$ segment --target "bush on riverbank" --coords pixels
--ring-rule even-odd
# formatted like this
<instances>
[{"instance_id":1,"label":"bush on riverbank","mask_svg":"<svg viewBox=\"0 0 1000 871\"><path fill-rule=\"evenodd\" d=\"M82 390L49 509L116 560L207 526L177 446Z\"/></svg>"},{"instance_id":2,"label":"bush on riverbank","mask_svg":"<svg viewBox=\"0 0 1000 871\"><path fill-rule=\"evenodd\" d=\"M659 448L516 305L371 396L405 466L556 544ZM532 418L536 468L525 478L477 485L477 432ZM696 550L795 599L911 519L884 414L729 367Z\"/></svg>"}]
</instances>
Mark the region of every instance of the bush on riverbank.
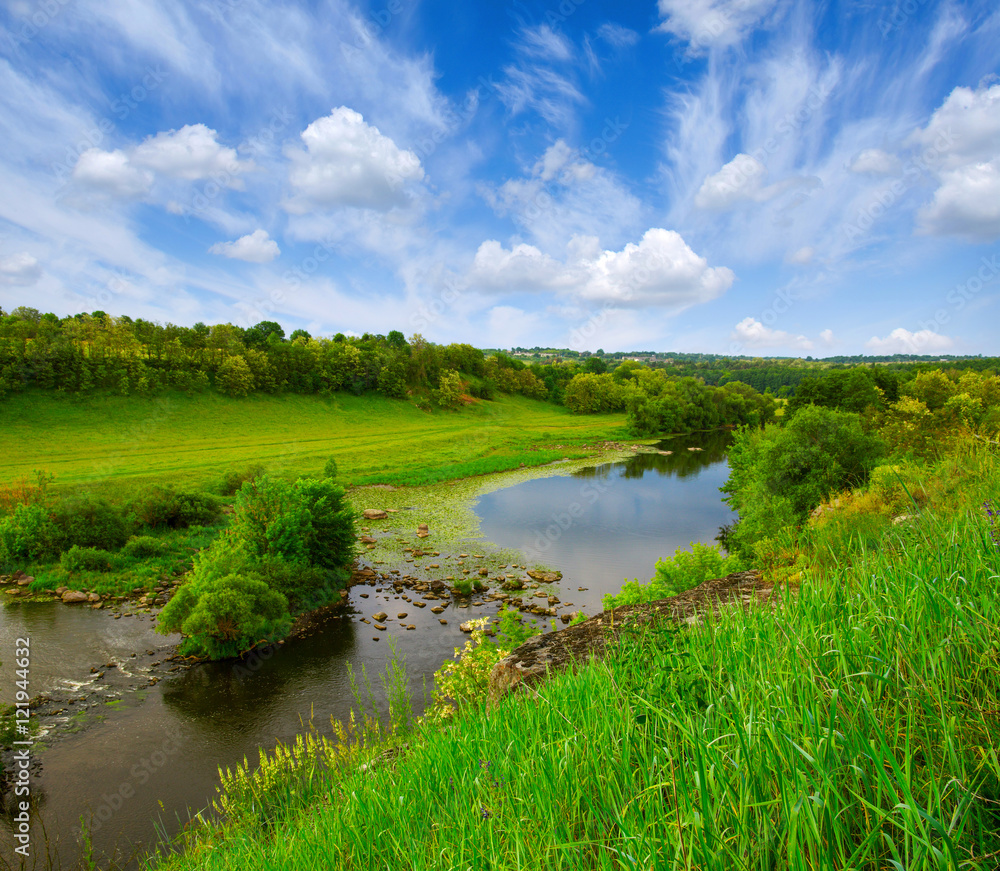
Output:
<instances>
[{"instance_id":1,"label":"bush on riverbank","mask_svg":"<svg viewBox=\"0 0 1000 871\"><path fill-rule=\"evenodd\" d=\"M196 555L192 573L159 615L157 630L164 634L180 632L185 635L182 652L214 659L233 657L257 644L277 640L288 634L292 615L330 603L343 585L354 553L355 525L354 511L346 504L344 489L330 479L299 479L294 484L265 475L245 482L236 495L231 526L208 549Z\"/></svg>"},{"instance_id":2,"label":"bush on riverbank","mask_svg":"<svg viewBox=\"0 0 1000 871\"><path fill-rule=\"evenodd\" d=\"M657 560L654 577L647 583L641 583L637 580L625 582L618 594L608 594L601 599L604 610L644 602L650 602L678 594L694 587L709 579L720 578L732 573L746 570L747 566L738 556L723 554L721 547L692 542L690 552L678 547L673 557Z\"/></svg>"}]
</instances>

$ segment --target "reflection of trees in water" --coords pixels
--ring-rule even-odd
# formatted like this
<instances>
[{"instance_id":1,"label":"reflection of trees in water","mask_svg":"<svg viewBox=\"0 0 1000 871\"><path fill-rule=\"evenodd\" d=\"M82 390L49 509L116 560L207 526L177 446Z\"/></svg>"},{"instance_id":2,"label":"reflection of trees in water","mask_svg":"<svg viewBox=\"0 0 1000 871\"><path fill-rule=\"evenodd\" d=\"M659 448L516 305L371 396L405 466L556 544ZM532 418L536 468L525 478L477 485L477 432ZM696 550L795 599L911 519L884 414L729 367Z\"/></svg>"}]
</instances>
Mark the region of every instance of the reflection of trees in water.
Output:
<instances>
[{"instance_id":1,"label":"reflection of trees in water","mask_svg":"<svg viewBox=\"0 0 1000 871\"><path fill-rule=\"evenodd\" d=\"M349 620L335 620L318 627L314 634L256 650L243 659L197 665L171 681L163 689L163 703L196 727L205 728L214 734L221 730L237 733L252 732L256 722L267 719L270 713L285 704L288 685L329 670L331 663L343 663L355 649L355 625Z\"/></svg>"},{"instance_id":2,"label":"reflection of trees in water","mask_svg":"<svg viewBox=\"0 0 1000 871\"><path fill-rule=\"evenodd\" d=\"M607 463L595 466L585 467L572 473L572 477L595 479L606 479L610 477L617 464L613 463Z\"/></svg>"},{"instance_id":3,"label":"reflection of trees in water","mask_svg":"<svg viewBox=\"0 0 1000 871\"><path fill-rule=\"evenodd\" d=\"M668 456L656 453L640 453L625 462L622 477L629 478L641 478L647 471L655 471L661 475L672 475L682 478L698 474L701 470L724 460L728 449L733 440L732 432L727 429L705 433L698 433L664 440L655 446L661 450L668 450L673 452ZM697 451L688 450L689 447L697 447L702 449Z\"/></svg>"}]
</instances>

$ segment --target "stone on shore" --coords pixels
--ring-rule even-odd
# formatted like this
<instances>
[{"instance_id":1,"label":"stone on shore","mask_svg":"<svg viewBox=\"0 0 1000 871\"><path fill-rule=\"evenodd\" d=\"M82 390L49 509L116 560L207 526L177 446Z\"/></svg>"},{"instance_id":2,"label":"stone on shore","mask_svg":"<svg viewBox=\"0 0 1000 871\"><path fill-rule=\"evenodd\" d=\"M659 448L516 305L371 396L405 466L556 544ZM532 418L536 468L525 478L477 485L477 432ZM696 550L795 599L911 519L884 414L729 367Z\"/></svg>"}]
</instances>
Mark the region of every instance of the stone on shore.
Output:
<instances>
[{"instance_id":1,"label":"stone on shore","mask_svg":"<svg viewBox=\"0 0 1000 871\"><path fill-rule=\"evenodd\" d=\"M61 595L62 602L70 604L73 603L84 603L89 601L89 597L87 593L73 590L68 590Z\"/></svg>"}]
</instances>

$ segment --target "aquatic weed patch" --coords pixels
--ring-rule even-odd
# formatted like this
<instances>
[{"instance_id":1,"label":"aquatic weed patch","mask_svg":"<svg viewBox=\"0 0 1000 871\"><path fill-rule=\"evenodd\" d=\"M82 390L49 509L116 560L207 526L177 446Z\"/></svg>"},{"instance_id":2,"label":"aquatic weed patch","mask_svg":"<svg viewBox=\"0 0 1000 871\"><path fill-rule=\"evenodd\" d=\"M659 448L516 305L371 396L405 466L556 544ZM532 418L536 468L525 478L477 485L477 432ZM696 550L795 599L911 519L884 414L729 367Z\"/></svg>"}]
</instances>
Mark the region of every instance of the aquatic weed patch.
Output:
<instances>
[{"instance_id":1,"label":"aquatic weed patch","mask_svg":"<svg viewBox=\"0 0 1000 871\"><path fill-rule=\"evenodd\" d=\"M387 519L361 522L375 540L373 549L361 553L363 559L373 562L395 563L406 558L404 548L418 546L424 550L445 552L476 548L483 553L486 567L519 562L522 554L497 547L484 539L474 505L481 496L531 480L564 475L602 463L621 461L632 455L630 450L616 449L583 458L428 485L387 489L378 485L357 487L348 492L348 498L358 512L370 508L387 510ZM425 539L416 536L421 523L427 524L429 534Z\"/></svg>"}]
</instances>

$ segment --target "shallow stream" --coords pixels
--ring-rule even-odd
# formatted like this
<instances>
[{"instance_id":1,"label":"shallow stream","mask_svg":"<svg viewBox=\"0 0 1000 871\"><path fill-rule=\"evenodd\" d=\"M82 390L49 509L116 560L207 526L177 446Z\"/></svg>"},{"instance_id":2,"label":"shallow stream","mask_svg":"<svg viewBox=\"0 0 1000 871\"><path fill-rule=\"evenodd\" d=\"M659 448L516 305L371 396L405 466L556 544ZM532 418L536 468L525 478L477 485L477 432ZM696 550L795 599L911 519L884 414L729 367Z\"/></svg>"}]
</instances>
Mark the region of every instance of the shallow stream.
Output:
<instances>
[{"instance_id":1,"label":"shallow stream","mask_svg":"<svg viewBox=\"0 0 1000 871\"><path fill-rule=\"evenodd\" d=\"M33 750L31 859L23 867L75 867L81 857L80 820L87 822L98 867L127 863L164 834L174 835L193 815L211 805L219 772L293 737L311 720L321 732L330 733L330 718L344 719L355 706L347 666L370 676L379 705L385 700L377 679L389 663L389 636L405 661L416 706L422 711L424 683L429 694L433 673L467 638L458 628L461 621L497 613L498 604L478 596L465 606L442 600L443 613L416 607L383 579L351 588L348 614L317 616L304 634L247 662L183 667L170 658L177 639L156 635L148 614L116 618L111 613L52 602L5 602L0 612L0 704L13 702L15 638L31 637L31 696L49 696L43 734ZM460 543L467 550L489 554L503 548L522 552L521 566L541 564L564 573L555 590L566 609L598 613L602 595L619 590L623 578L649 580L656 560L693 541L709 542L732 517L718 490L727 476L727 433L661 442L658 451L482 494L474 508L481 519L481 537ZM418 568L402 559L395 567L401 573L421 571L424 577L442 577L446 571L476 571L476 557L462 557L451 547ZM23 865L14 851L12 816L0 814L0 868ZM376 632L370 619L377 611L388 611L387 631Z\"/></svg>"}]
</instances>

